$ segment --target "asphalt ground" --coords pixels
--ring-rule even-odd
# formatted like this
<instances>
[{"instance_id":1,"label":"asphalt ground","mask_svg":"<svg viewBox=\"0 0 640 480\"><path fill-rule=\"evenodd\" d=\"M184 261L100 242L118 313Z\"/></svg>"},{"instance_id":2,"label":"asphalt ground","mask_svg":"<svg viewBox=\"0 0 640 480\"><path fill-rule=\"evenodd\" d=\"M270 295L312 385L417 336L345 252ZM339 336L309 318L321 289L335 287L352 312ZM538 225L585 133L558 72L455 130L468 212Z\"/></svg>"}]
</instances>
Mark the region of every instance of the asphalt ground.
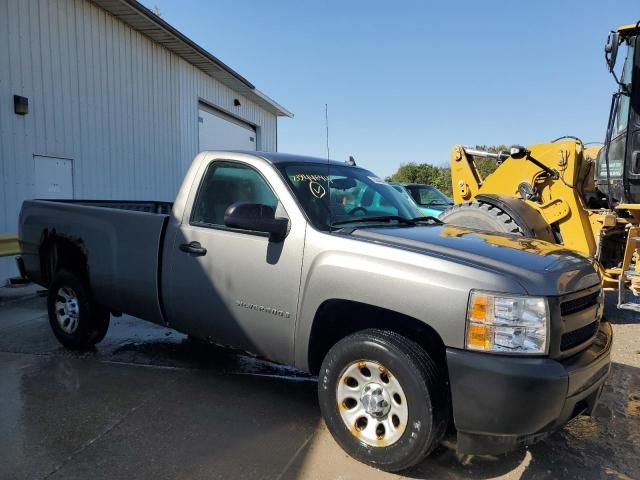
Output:
<instances>
[{"instance_id":1,"label":"asphalt ground","mask_svg":"<svg viewBox=\"0 0 640 480\"><path fill-rule=\"evenodd\" d=\"M195 342L182 334L130 317L113 318L107 338L90 352L70 353L58 344L49 328L44 299L35 295L37 289L28 286L23 293L0 288L0 479L250 479L382 479L393 478L484 479L493 478L526 479L558 478L569 479L640 479L640 315L617 312L608 301L607 317L612 321L615 335L612 372L594 417L580 417L541 443L501 456L457 457L452 438L421 464L402 476L376 471L349 458L333 440L322 422L317 404L315 379L295 370L267 362L240 352Z\"/></svg>"}]
</instances>

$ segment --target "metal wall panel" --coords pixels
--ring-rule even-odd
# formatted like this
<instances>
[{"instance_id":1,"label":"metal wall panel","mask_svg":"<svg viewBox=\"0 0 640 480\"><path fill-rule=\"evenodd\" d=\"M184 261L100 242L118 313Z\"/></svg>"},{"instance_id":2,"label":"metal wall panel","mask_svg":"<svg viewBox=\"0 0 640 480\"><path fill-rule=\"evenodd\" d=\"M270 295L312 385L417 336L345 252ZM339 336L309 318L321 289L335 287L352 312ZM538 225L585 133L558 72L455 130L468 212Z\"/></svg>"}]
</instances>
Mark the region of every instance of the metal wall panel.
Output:
<instances>
[{"instance_id":1,"label":"metal wall panel","mask_svg":"<svg viewBox=\"0 0 640 480\"><path fill-rule=\"evenodd\" d=\"M18 214L22 201L34 197L34 156L41 155L73 159L74 197L90 199L172 200L191 159L198 153L198 105L201 100L256 126L258 150L276 150L276 116L248 100L178 56L157 44L87 0L0 0L0 232L16 232ZM22 116L13 112L13 94L26 96L29 100L29 114ZM8 276L17 274L12 260L0 258L0 286ZM241 107L234 106L234 98L240 99Z\"/></svg>"}]
</instances>

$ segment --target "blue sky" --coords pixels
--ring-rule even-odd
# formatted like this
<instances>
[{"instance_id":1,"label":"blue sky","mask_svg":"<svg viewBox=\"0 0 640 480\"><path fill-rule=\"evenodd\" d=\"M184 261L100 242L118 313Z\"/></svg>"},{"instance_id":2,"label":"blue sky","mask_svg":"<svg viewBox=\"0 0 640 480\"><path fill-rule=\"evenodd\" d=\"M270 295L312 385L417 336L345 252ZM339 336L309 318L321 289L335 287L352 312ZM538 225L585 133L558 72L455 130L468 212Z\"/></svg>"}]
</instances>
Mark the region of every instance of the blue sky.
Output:
<instances>
[{"instance_id":1,"label":"blue sky","mask_svg":"<svg viewBox=\"0 0 640 480\"><path fill-rule=\"evenodd\" d=\"M293 119L279 119L279 151L326 156L324 106L328 103L331 157L342 161L352 154L359 164L385 177L402 163L410 161L447 165L453 144L527 144L544 142L565 134L577 135L585 141L601 141L604 136L610 98L614 85L604 65L603 48L609 29L639 20L640 12L635 1L466 1L444 2L410 1L270 1L144 0L146 7L158 7L163 18L251 81L255 86L296 114Z\"/></svg>"}]
</instances>

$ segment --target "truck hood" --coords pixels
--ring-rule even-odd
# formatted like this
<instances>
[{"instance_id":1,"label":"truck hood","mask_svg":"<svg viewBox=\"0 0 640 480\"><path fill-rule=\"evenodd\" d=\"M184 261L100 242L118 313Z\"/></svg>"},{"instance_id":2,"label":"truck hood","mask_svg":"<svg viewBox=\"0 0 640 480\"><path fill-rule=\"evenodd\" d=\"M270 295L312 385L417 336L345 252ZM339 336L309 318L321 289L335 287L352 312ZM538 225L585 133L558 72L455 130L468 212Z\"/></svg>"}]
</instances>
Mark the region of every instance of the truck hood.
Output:
<instances>
[{"instance_id":1,"label":"truck hood","mask_svg":"<svg viewBox=\"0 0 640 480\"><path fill-rule=\"evenodd\" d=\"M508 234L494 233L448 225L440 226L388 227L363 228L354 230L351 234L353 238L424 254L448 258L456 263L463 264L513 277L530 295L559 295L584 289L600 283L600 279L590 259L561 246L538 240Z\"/></svg>"}]
</instances>

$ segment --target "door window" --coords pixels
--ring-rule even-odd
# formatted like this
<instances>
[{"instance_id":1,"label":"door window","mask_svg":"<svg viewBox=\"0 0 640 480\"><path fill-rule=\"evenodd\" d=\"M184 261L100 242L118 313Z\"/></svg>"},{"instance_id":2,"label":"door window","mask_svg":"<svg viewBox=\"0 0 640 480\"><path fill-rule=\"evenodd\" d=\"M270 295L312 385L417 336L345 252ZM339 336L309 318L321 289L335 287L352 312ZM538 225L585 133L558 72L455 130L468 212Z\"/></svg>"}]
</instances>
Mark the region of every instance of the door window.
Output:
<instances>
[{"instance_id":1,"label":"door window","mask_svg":"<svg viewBox=\"0 0 640 480\"><path fill-rule=\"evenodd\" d=\"M619 97L616 114L613 127L612 137L608 146L608 156L610 177L618 178L622 177L623 168L626 151L626 132L628 124L629 116L630 99L629 95L624 94ZM625 84L630 88L632 78L634 51L633 47L629 45L626 58L621 76L621 82ZM600 175L606 179L606 162L600 164ZM634 171L634 165L631 166L632 173L637 174L638 172Z\"/></svg>"},{"instance_id":2,"label":"door window","mask_svg":"<svg viewBox=\"0 0 640 480\"><path fill-rule=\"evenodd\" d=\"M434 187L428 186L424 186L422 187L408 187L409 190L415 202L422 206L438 206L447 205L451 203L447 197Z\"/></svg>"},{"instance_id":3,"label":"door window","mask_svg":"<svg viewBox=\"0 0 640 480\"><path fill-rule=\"evenodd\" d=\"M214 162L208 167L198 191L191 217L191 224L224 226L224 214L228 207L234 203L239 202L257 203L270 206L275 210L278 204L278 199L261 175L253 168L242 164L230 162Z\"/></svg>"}]
</instances>

